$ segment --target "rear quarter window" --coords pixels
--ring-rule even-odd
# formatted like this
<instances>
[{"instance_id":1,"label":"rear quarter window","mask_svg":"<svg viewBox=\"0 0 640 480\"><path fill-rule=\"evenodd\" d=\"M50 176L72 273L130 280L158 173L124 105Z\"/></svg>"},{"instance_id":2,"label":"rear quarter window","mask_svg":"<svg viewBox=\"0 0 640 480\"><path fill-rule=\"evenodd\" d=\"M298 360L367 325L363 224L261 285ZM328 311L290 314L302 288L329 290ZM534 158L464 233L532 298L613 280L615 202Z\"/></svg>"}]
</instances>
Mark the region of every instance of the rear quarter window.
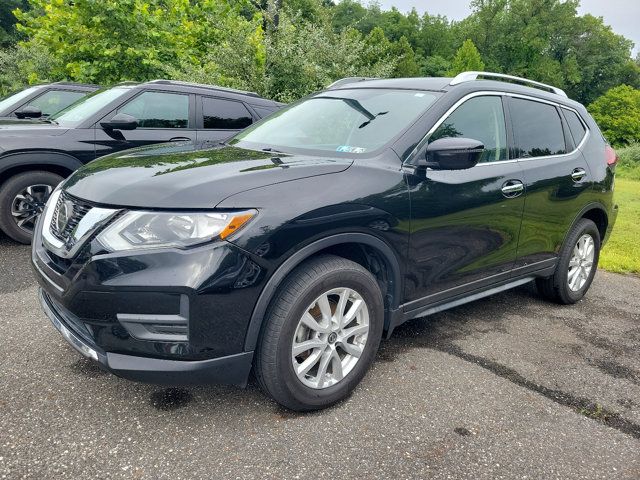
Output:
<instances>
[{"instance_id":1,"label":"rear quarter window","mask_svg":"<svg viewBox=\"0 0 640 480\"><path fill-rule=\"evenodd\" d=\"M559 113L555 106L537 101L518 98L511 98L510 109L518 157L523 158L529 158L563 154L567 152L563 128Z\"/></svg>"},{"instance_id":2,"label":"rear quarter window","mask_svg":"<svg viewBox=\"0 0 640 480\"><path fill-rule=\"evenodd\" d=\"M582 140L586 134L586 129L578 114L571 110L563 109L564 114L572 136L576 146L579 145Z\"/></svg>"}]
</instances>

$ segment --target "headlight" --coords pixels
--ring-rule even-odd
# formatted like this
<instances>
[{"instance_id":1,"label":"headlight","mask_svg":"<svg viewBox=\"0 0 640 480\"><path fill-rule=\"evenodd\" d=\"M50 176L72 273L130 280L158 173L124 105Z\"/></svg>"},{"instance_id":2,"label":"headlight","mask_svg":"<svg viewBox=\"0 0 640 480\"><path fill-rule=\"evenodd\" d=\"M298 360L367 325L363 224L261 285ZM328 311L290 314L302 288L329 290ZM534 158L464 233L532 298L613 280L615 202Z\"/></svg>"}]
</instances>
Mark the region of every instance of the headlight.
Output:
<instances>
[{"instance_id":1,"label":"headlight","mask_svg":"<svg viewBox=\"0 0 640 480\"><path fill-rule=\"evenodd\" d=\"M137 249L177 247L184 248L208 242L217 239L223 239L234 233L249 221L257 212L253 210L238 212L209 212L205 213L147 212L130 211L126 213L105 229L96 239L109 251L119 251Z\"/></svg>"}]
</instances>

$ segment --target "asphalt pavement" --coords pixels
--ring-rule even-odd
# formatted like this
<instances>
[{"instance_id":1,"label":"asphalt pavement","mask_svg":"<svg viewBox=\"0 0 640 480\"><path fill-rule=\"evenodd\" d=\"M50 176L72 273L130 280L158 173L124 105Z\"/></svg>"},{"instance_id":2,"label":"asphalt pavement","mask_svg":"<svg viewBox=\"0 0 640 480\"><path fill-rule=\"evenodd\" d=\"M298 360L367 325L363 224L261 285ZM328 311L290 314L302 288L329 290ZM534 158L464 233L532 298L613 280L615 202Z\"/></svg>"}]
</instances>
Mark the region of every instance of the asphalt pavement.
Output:
<instances>
[{"instance_id":1,"label":"asphalt pavement","mask_svg":"<svg viewBox=\"0 0 640 480\"><path fill-rule=\"evenodd\" d=\"M443 479L640 479L640 278L599 272L587 297L575 306L559 306L542 301L531 284L401 326L382 347L372 370L350 398L329 410L301 415L283 409L263 395L253 382L246 390L229 387L168 388L129 382L104 372L69 347L39 309L27 248L0 236L0 478L69 479L89 478L174 479L340 479L344 478Z\"/></svg>"}]
</instances>

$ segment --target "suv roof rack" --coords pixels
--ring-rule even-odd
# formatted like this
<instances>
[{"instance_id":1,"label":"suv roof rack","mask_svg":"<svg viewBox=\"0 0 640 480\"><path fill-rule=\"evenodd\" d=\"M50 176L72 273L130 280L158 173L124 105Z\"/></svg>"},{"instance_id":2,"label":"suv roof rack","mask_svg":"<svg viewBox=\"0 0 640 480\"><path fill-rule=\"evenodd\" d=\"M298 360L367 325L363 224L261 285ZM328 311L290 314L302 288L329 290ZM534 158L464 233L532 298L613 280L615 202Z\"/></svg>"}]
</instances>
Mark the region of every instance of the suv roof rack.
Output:
<instances>
[{"instance_id":1,"label":"suv roof rack","mask_svg":"<svg viewBox=\"0 0 640 480\"><path fill-rule=\"evenodd\" d=\"M242 94L256 97L260 97L257 93L253 92L230 88L207 84L202 84L190 82L176 80L156 79L157 80L152 80L146 83L159 84L178 85L202 88L219 91Z\"/></svg>"},{"instance_id":2,"label":"suv roof rack","mask_svg":"<svg viewBox=\"0 0 640 480\"><path fill-rule=\"evenodd\" d=\"M325 88L329 89L336 88L343 85L351 83L355 83L364 81L373 80L377 80L380 78L372 77L347 77L338 80L332 83Z\"/></svg>"},{"instance_id":3,"label":"suv roof rack","mask_svg":"<svg viewBox=\"0 0 640 480\"><path fill-rule=\"evenodd\" d=\"M509 81L514 83L518 83L526 86L530 86L551 92L552 93L566 97L568 96L562 89L546 84L520 77L497 73L490 72L469 71L458 74L450 83L451 86L467 82L476 80L479 78L484 79Z\"/></svg>"}]
</instances>

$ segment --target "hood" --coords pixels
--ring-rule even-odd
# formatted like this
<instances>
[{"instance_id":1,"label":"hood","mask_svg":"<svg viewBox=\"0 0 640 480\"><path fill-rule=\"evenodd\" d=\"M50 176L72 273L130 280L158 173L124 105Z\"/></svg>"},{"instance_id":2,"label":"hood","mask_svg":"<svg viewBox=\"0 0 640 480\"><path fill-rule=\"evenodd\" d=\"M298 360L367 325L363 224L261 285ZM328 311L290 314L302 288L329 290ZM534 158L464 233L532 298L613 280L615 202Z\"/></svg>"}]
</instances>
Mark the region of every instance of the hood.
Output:
<instances>
[{"instance_id":1,"label":"hood","mask_svg":"<svg viewBox=\"0 0 640 480\"><path fill-rule=\"evenodd\" d=\"M81 168L65 182L64 189L73 196L96 203L113 206L173 209L212 208L231 195L259 187L320 175L336 173L346 170L353 161L346 159L293 155L244 149L235 147L202 143L185 142L155 145L106 156L92 162Z\"/></svg>"}]
</instances>

